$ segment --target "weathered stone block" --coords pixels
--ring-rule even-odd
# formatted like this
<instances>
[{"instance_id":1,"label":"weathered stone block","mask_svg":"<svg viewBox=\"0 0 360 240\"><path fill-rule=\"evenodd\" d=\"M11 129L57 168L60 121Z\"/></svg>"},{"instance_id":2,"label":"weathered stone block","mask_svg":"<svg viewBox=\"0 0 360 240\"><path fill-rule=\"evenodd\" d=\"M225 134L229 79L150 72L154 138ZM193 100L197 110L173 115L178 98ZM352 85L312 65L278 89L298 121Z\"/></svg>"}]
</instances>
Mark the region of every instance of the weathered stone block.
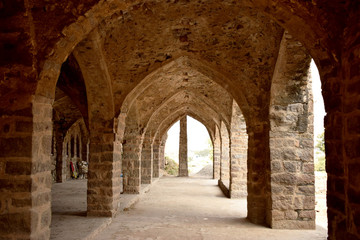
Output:
<instances>
[{"instance_id":1,"label":"weathered stone block","mask_svg":"<svg viewBox=\"0 0 360 240\"><path fill-rule=\"evenodd\" d=\"M288 210L284 212L284 219L289 220L296 220L298 217L298 213L294 210Z\"/></svg>"},{"instance_id":2,"label":"weathered stone block","mask_svg":"<svg viewBox=\"0 0 360 240\"><path fill-rule=\"evenodd\" d=\"M299 211L299 217L303 219L301 220L314 220L315 218L315 210L303 210Z\"/></svg>"},{"instance_id":3,"label":"weathered stone block","mask_svg":"<svg viewBox=\"0 0 360 240\"><path fill-rule=\"evenodd\" d=\"M32 153L32 138L30 135L29 137L9 138L0 138L0 149L1 149L0 153L0 157L31 157Z\"/></svg>"},{"instance_id":4,"label":"weathered stone block","mask_svg":"<svg viewBox=\"0 0 360 240\"><path fill-rule=\"evenodd\" d=\"M11 175L30 175L31 173L32 166L31 162L8 162L10 161L6 162L5 173Z\"/></svg>"},{"instance_id":5,"label":"weathered stone block","mask_svg":"<svg viewBox=\"0 0 360 240\"><path fill-rule=\"evenodd\" d=\"M273 174L271 177L271 179L273 183L289 185L293 185L297 183L297 177L293 174L288 173L284 173L282 174Z\"/></svg>"}]
</instances>

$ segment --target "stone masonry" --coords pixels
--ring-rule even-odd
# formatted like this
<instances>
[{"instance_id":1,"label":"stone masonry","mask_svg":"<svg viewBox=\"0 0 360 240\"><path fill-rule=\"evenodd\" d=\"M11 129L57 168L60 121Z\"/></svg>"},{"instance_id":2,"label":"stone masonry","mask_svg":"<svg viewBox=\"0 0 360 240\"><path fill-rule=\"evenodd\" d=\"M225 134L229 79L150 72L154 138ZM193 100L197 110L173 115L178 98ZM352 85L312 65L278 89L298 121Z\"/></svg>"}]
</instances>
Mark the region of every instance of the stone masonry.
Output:
<instances>
[{"instance_id":1,"label":"stone masonry","mask_svg":"<svg viewBox=\"0 0 360 240\"><path fill-rule=\"evenodd\" d=\"M328 240L360 239L360 127L360 4L354 0L334 1L319 0L311 1L268 0L217 1L106 0L50 1L0 1L0 239L49 239L51 216L51 185L54 179L64 181L68 178L69 168L65 161L84 159L89 163L87 194L87 215L113 217L118 211L121 188L127 193L138 194L143 184L149 184L152 178L159 178L164 164L164 148L167 130L178 120L191 116L198 120L208 129L214 148L214 178L219 180L219 185L229 197L247 196L247 218L250 222L275 228L310 229L315 228L313 141L313 119L311 83L308 77L310 58L314 60L319 70L326 113L325 126L328 220ZM81 132L77 125L81 120Z\"/></svg>"},{"instance_id":2,"label":"stone masonry","mask_svg":"<svg viewBox=\"0 0 360 240\"><path fill-rule=\"evenodd\" d=\"M187 177L188 175L188 165L187 146L187 118L186 116L182 118L181 117L180 121L179 148L179 177Z\"/></svg>"}]
</instances>

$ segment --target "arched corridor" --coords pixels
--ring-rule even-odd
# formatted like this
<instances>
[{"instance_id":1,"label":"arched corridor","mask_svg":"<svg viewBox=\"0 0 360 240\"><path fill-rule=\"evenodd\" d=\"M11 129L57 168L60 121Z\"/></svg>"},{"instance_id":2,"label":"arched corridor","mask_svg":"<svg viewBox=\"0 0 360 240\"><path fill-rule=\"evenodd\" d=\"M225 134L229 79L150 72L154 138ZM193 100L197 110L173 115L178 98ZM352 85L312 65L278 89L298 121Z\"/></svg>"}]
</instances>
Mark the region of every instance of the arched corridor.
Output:
<instances>
[{"instance_id":1,"label":"arched corridor","mask_svg":"<svg viewBox=\"0 0 360 240\"><path fill-rule=\"evenodd\" d=\"M213 145L213 177L224 194L231 199L246 197L246 217L249 222L274 229L315 229L315 199L313 99L309 74L310 61L313 57L319 71L326 113L325 126L328 220L328 236L329 240L360 239L360 179L360 114L359 110L360 80L359 2L354 0L334 1L318 0L308 1L270 0L210 1L113 0L15 1L0 1L0 239L49 239L51 231L53 185L79 176L78 169L85 165L82 182L86 182L86 218L112 218L121 213L123 197L127 195L139 196L157 181L162 182L162 173L165 165L164 152L167 130L180 119L184 126L186 116L194 117L206 127ZM180 175L187 176L186 148L180 148Z\"/></svg>"}]
</instances>

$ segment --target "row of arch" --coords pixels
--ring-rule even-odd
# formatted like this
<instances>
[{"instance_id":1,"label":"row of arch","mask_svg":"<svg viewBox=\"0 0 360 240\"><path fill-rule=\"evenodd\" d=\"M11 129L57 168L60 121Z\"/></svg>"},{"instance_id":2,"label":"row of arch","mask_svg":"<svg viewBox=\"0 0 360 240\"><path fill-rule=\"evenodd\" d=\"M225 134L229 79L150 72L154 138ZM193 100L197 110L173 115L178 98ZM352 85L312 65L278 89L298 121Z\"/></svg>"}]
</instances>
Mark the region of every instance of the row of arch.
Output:
<instances>
[{"instance_id":1,"label":"row of arch","mask_svg":"<svg viewBox=\"0 0 360 240\"><path fill-rule=\"evenodd\" d=\"M9 176L9 180L30 185L30 202L35 203L39 197L50 194L50 179L49 161L51 148L45 143L51 143L52 127L52 105L55 93L56 84L62 64L72 51L81 67L86 86L89 118L87 124L90 130L89 162L88 201L88 214L113 216L118 205L121 160L140 156L125 156L133 143L137 154L142 147L141 134L149 132L146 124L137 125L129 119L137 119L136 111L129 108L116 114L108 73L100 69L106 69L101 54L98 34L96 28L103 19L128 10L133 3L124 3L120 1L103 1L89 10L84 18L66 27L61 38L56 43L51 56L46 59L35 87L36 91L22 97L24 103L13 103L6 107L8 113L2 123L5 127L3 135L8 138L9 127L12 133L14 123L21 117L27 116L25 121L33 127L29 130L21 133L17 132L11 137L23 147L21 153L12 152L6 143L1 143L5 150L0 156L11 159L5 163L10 167L14 158L22 157L32 164L30 170L23 169L22 179L17 179L18 173L13 176ZM290 140L302 149L309 147L311 141L307 126L311 125L311 107L300 106L294 97L291 102L286 102L279 89L287 89L287 74L279 74L276 82L271 85L271 98L270 111L264 111L265 118L270 119L270 125L261 121L252 122L253 119L246 117L247 107L242 108L242 95L234 90L233 96L243 112L247 124L248 144L247 160L248 166L248 207L249 219L255 222L267 222L274 227L283 227L285 223L281 217L285 206L279 203L279 209L275 209L276 203L281 201L273 190L277 188L280 192L284 183L292 182L293 176L290 172L300 170L307 173L306 177L296 178L296 188L312 184L312 179L308 176L312 170L311 155L298 150L289 149L287 144ZM244 5L252 7L270 16L299 40L304 45L316 62L323 80L328 82L324 86L325 105L329 114L327 118L328 130L342 128L343 111L342 104L335 104L336 99L344 99L333 88L334 84L341 86L340 75L348 80L357 74L348 72L347 65L354 56L349 53L339 54L345 50L335 47L334 40L328 33L336 34L335 29L332 33L328 27L318 27L327 21L322 18L314 18L313 14L323 13L320 7L310 12L307 4L304 8L301 2L289 4L285 1L242 1ZM50 215L50 202L45 200L43 204L31 204L23 209L11 212L6 216L10 223L15 222L18 214L27 219L31 228L23 230L34 236L49 237L49 222L38 220ZM354 224L352 214L334 210L330 219L335 227L338 222L337 217L348 225L347 230L332 229L331 237L335 239L337 230L341 236L348 234L356 234L357 228ZM349 209L348 195L339 198L335 190L330 188L330 206L335 208L336 202L343 202ZM339 139L327 133L327 146L344 146L347 134L343 133ZM292 65L275 66L277 73L292 73ZM311 196L306 199L306 194L302 194L297 203L307 204L312 205ZM288 48L279 49L284 60L296 55L288 53ZM292 41L288 34L284 34L282 47ZM281 165L281 159L292 156L295 160ZM311 102L310 94L305 90L299 94L307 97L307 102ZM285 118L288 111L293 112L296 120ZM304 71L299 71L301 76L297 78L301 83L304 79ZM9 198L18 198L14 192L6 193ZM346 160L355 156L344 152ZM212 72L211 79L216 79L219 74ZM329 157L336 160L337 154L332 152ZM307 84L300 84L299 89L305 89ZM100 66L97 70L86 66ZM345 35L352 36L351 28ZM346 43L355 48L357 43ZM337 177L328 181L335 184ZM219 76L219 82L227 78ZM101 187L96 179L102 179ZM189 114L186 104L184 113ZM297 49L297 44L292 44L293 49ZM349 108L347 117L354 108ZM340 71L342 63L345 71ZM286 153L281 155L279 148ZM102 91L98 91L99 86L103 87ZM284 168L289 171L284 175ZM298 10L294 15L292 9ZM280 57L276 62L282 62ZM129 139L125 144L123 139Z\"/></svg>"}]
</instances>

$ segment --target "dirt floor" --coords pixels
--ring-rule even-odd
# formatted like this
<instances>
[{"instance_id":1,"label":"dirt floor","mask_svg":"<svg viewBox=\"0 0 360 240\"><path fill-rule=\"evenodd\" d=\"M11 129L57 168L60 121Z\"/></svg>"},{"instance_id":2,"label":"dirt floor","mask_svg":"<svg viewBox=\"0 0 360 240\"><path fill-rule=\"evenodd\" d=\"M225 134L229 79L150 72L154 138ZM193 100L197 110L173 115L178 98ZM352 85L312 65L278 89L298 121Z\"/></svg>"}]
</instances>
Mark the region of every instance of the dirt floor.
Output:
<instances>
[{"instance_id":1,"label":"dirt floor","mask_svg":"<svg viewBox=\"0 0 360 240\"><path fill-rule=\"evenodd\" d=\"M302 239L323 240L327 239L326 220L326 210L325 191L323 186L326 181L326 175L317 174L316 191L324 195L317 195L317 230L276 230L261 226L252 224L246 220L246 199L229 199L225 197L217 185L217 180L208 179L209 169L205 169L197 175L187 178L170 177L166 176L150 186L148 192L140 195L122 195L122 205L125 211L121 212L114 219L106 218L94 218L86 217L86 180L75 181L59 184L54 184L53 191L53 216L51 230L51 239L95 239L114 240L127 239L131 240L142 239L150 240L175 239L232 239L255 240L260 239L275 240L298 240Z\"/></svg>"}]
</instances>

